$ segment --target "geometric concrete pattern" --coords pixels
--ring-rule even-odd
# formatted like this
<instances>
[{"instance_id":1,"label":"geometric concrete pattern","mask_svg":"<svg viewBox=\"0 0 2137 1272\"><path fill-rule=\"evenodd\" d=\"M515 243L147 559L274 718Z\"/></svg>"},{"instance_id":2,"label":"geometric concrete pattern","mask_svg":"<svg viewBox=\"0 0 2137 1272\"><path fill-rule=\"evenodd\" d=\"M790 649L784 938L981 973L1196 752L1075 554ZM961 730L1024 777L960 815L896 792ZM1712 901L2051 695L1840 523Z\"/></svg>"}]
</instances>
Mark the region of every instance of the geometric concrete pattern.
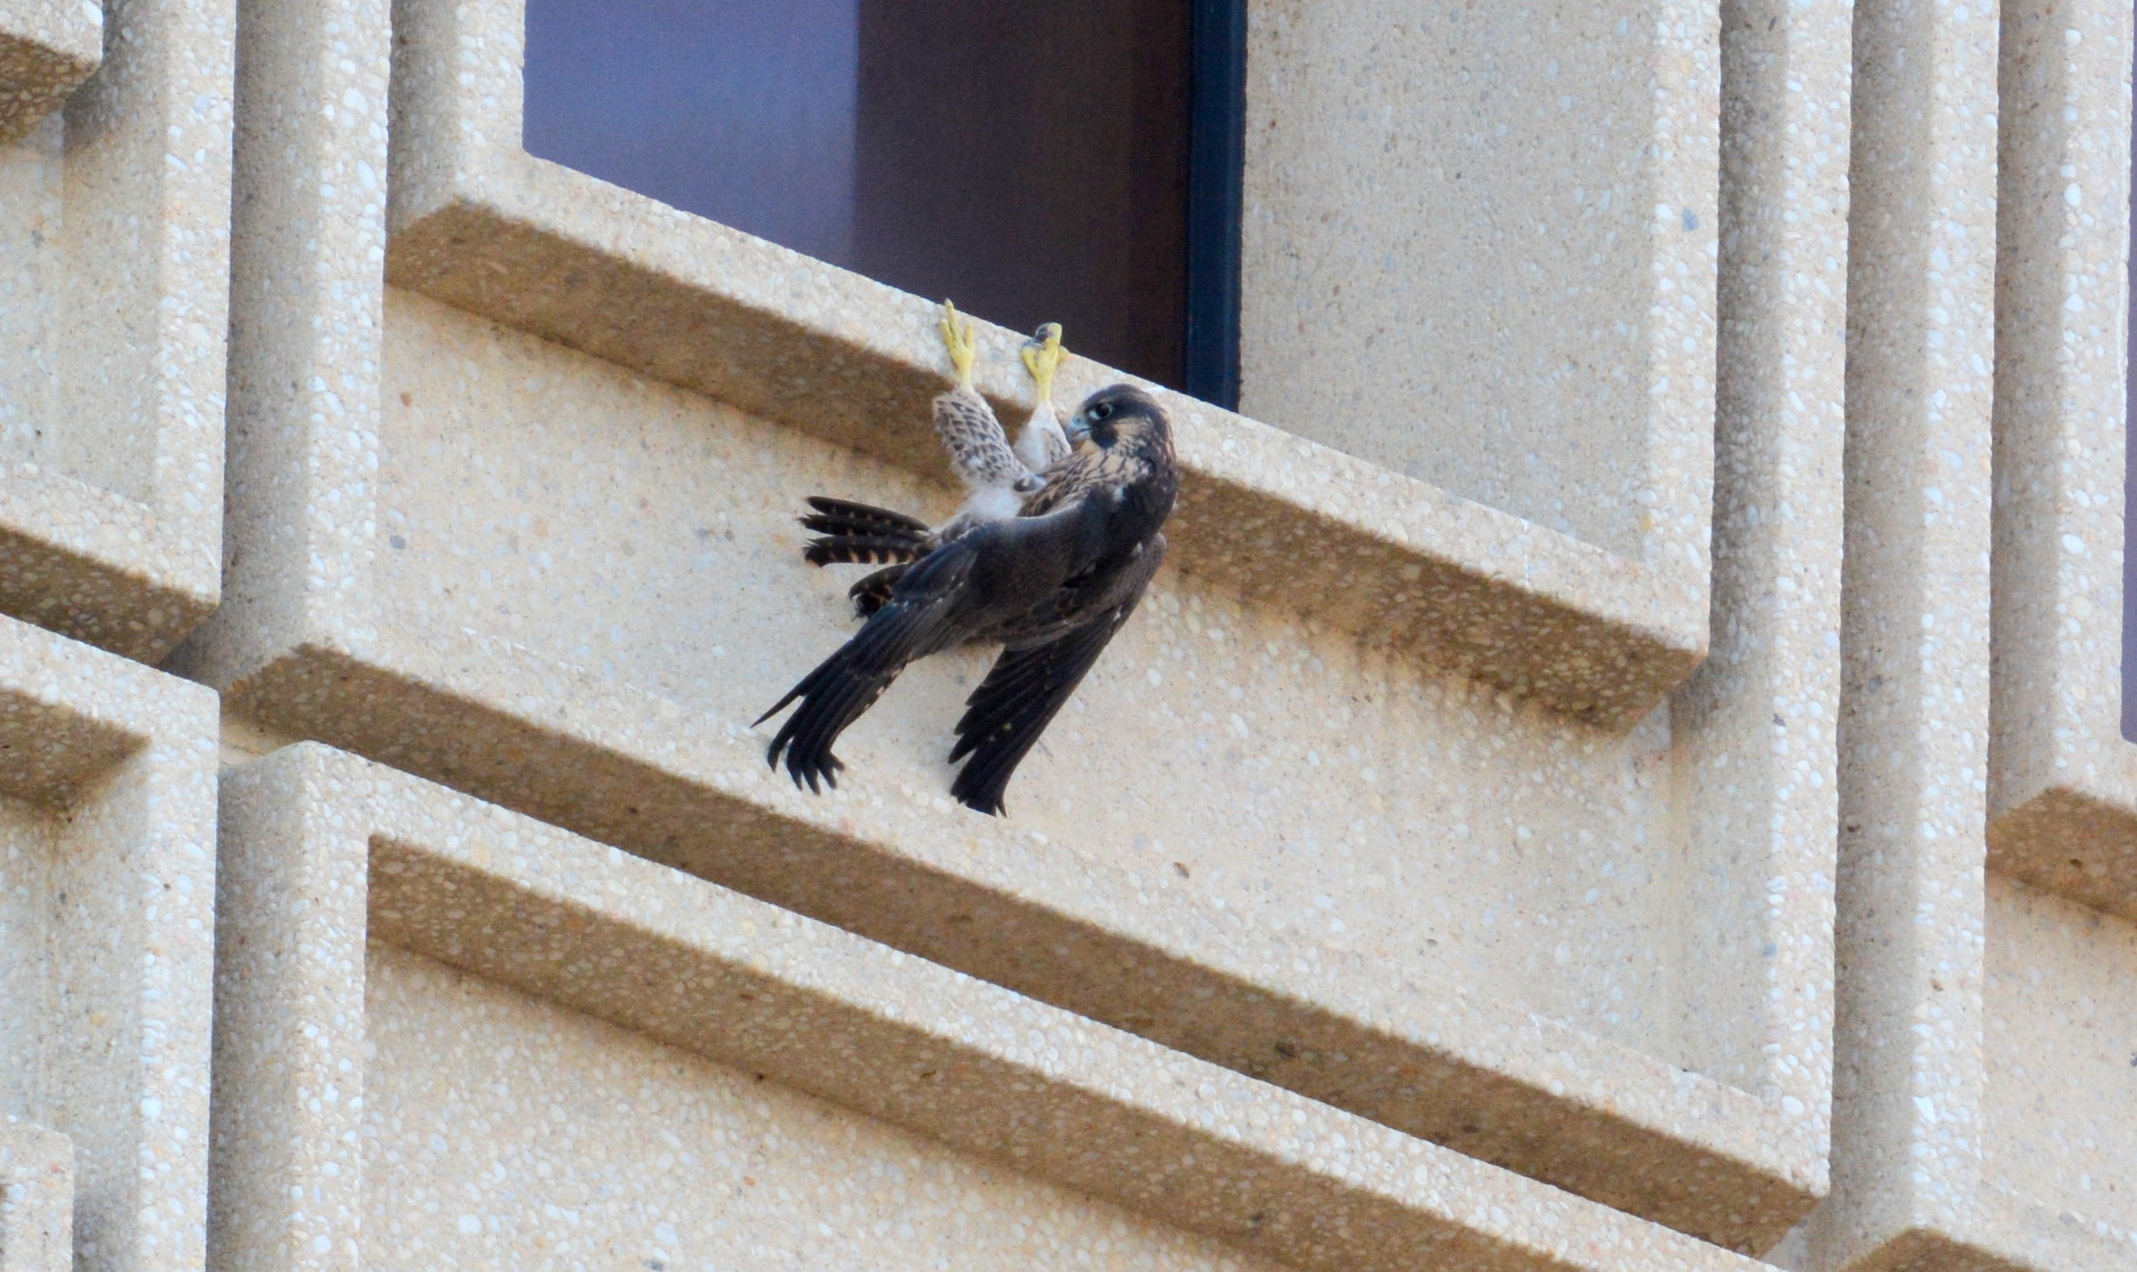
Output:
<instances>
[{"instance_id":1,"label":"geometric concrete pattern","mask_svg":"<svg viewBox=\"0 0 2137 1272\"><path fill-rule=\"evenodd\" d=\"M203 688L12 620L0 621L0 862L0 1116L0 1165L7 1173L7 1210L0 1226L0 1267L59 1268L38 1250L67 1247L96 1267L168 1270L199 1267L204 1238L215 860L216 720L214 696Z\"/></svg>"},{"instance_id":2,"label":"geometric concrete pattern","mask_svg":"<svg viewBox=\"0 0 2137 1272\"><path fill-rule=\"evenodd\" d=\"M814 796L767 769L756 715L854 629L843 577L801 561L803 497L851 496L939 521L957 505L926 412L949 376L932 297L910 295L524 152L525 0L0 1L0 1269L715 1267L2107 1272L2137 1263L2137 761L2122 710L2132 14L2113 0L1614 0L1586 6L1259 0L1248 6L1240 415L1167 391L1184 477L1165 567L988 818L948 799L950 725L992 654L963 648L918 664L840 740L841 786ZM1014 333L980 318L977 387L1012 417L1030 405ZM1073 353L1060 404L1125 377Z\"/></svg>"},{"instance_id":3,"label":"geometric concrete pattern","mask_svg":"<svg viewBox=\"0 0 2137 1272\"><path fill-rule=\"evenodd\" d=\"M157 0L114 6L111 30L98 4L80 0L0 3L0 245L0 560L0 611L152 663L215 607L219 591L228 271L233 3L229 0Z\"/></svg>"}]
</instances>

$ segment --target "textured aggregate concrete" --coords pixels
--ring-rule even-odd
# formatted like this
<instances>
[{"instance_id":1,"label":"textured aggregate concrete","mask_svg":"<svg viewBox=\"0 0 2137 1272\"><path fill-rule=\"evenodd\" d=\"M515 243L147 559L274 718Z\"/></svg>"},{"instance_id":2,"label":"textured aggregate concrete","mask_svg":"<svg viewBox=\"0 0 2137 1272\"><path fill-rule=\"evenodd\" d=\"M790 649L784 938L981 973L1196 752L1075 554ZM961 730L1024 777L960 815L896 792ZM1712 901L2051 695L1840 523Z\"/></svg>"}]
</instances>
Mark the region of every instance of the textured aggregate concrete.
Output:
<instances>
[{"instance_id":1,"label":"textured aggregate concrete","mask_svg":"<svg viewBox=\"0 0 2137 1272\"><path fill-rule=\"evenodd\" d=\"M2119 353L2124 293L2117 242L2113 276L2088 262L2126 227L2127 131L2130 13L2126 7L2014 4L1995 8L1882 4L1858 7L1848 402L1848 510L1833 1190L1786 1256L1792 1267L2071 1271L2129 1266L2136 1256L2128 1163L2137 1159L2137 1096L2130 1087L2133 1021L2123 1000L2134 949L2128 922L1990 871L2032 872L2024 836L1988 827L1984 799L2007 810L2033 783L2075 780L2057 758L2093 755L2114 714L2097 689L2108 648L2086 606L2120 612L2120 515L2094 514L2093 490L2111 510L2113 477L2095 465L2120 461ZM2094 153L2091 175L2111 185L2097 201L2066 165L2075 149ZM2117 358L2115 404L2103 405L2087 359ZM2064 820L2057 834L2073 853L2089 851L2081 823ZM2063 288L2062 320L2044 321L2043 287ZM2107 899L2063 875L2049 881L2090 901ZM2116 555L2112 582L2086 558ZM2058 742L2057 721L2091 731ZM2033 799L2017 817L2048 816Z\"/></svg>"},{"instance_id":2,"label":"textured aggregate concrete","mask_svg":"<svg viewBox=\"0 0 2137 1272\"><path fill-rule=\"evenodd\" d=\"M1304 1268L1753 1268L1751 1261L855 937L313 743L233 769L224 784L215 1143L215 1264L222 1267L433 1266L448 1259L574 1257L589 1249L664 1261L789 1251L821 1263L863 1242L871 1266L925 1266L928 1249L955 1239L977 1266L1003 1266L1017 1255L1064 1267L1111 1243L1122 1266L1237 1267L1239 1256L1186 1238L1181 1230ZM1128 1208L1139 1220L977 1166L928 1139ZM653 1164L712 1185L682 1195L644 1175ZM623 1026L629 1033L593 1028L578 1012ZM617 1193L589 1184L644 1180ZM864 1115L822 1108L796 1091Z\"/></svg>"},{"instance_id":3,"label":"textured aggregate concrete","mask_svg":"<svg viewBox=\"0 0 2137 1272\"><path fill-rule=\"evenodd\" d=\"M0 1117L0 1272L63 1272L72 1266L73 1155L71 1143L62 1135L11 1116Z\"/></svg>"},{"instance_id":4,"label":"textured aggregate concrete","mask_svg":"<svg viewBox=\"0 0 2137 1272\"><path fill-rule=\"evenodd\" d=\"M0 619L0 902L0 1116L0 1156L36 1173L71 1164L71 1186L30 1179L0 1241L0 1266L65 1267L68 1261L15 1263L33 1257L38 1229L53 1229L72 1208L73 1267L141 1272L200 1268L204 1233L213 909L216 709L212 692L12 620Z\"/></svg>"},{"instance_id":5,"label":"textured aggregate concrete","mask_svg":"<svg viewBox=\"0 0 2137 1272\"><path fill-rule=\"evenodd\" d=\"M1829 1052L1838 435L1831 417L1792 403L1836 400L1841 136L1833 115L1808 114L1800 139L1744 157L1745 179L1779 184L1785 215L1765 230L1802 284L1774 293L1748 250L1723 288L1747 307L1728 351L1716 520L1727 656L1668 707L1626 731L1604 730L1357 639L1347 614L1313 614L1193 570L1167 574L1011 791L1011 820L978 819L942 797L944 716L980 664L963 654L914 670L841 747L853 768L841 793L814 800L767 773L748 721L849 628L837 583L796 560L798 496L825 489L940 514L953 496L908 469L380 283L380 171L424 115L403 99L389 144L381 98L389 47L382 8L283 6L248 27L237 261L230 576L225 604L174 664L222 688L249 731L329 741L1573 1191L1753 1252L1767 1247L1824 1192ZM1743 81L1760 89L1845 64L1831 10L1784 30L1802 47ZM882 334L926 367L927 302L893 296ZM725 232L639 211L640 248L675 253ZM1407 480L1298 440L1328 489ZM441 13L412 3L395 18L405 70ZM786 287L729 263L732 290L762 300ZM565 195L591 183L535 165ZM917 416L899 446L932 447ZM995 332L993 374L1007 375L1006 337ZM488 66L487 33L463 51Z\"/></svg>"},{"instance_id":6,"label":"textured aggregate concrete","mask_svg":"<svg viewBox=\"0 0 2137 1272\"><path fill-rule=\"evenodd\" d=\"M0 146L0 556L0 611L134 658L156 662L215 605L219 593L229 229L233 0L129 0L111 5L112 39L97 73L28 133ZM103 48L102 19L89 31L90 5L0 5L0 29L13 16L80 30L66 38Z\"/></svg>"},{"instance_id":7,"label":"textured aggregate concrete","mask_svg":"<svg viewBox=\"0 0 2137 1272\"><path fill-rule=\"evenodd\" d=\"M68 96L100 66L103 48L103 9L98 0L8 0L0 5L0 145L15 142L62 105Z\"/></svg>"},{"instance_id":8,"label":"textured aggregate concrete","mask_svg":"<svg viewBox=\"0 0 2137 1272\"><path fill-rule=\"evenodd\" d=\"M2007 5L2002 63L1997 343L1994 697L1990 760L1990 868L2137 921L2137 748L2122 736L2124 517L2118 486L2126 466L2124 373L2127 333L2130 14L2112 4Z\"/></svg>"},{"instance_id":9,"label":"textured aggregate concrete","mask_svg":"<svg viewBox=\"0 0 2137 1272\"><path fill-rule=\"evenodd\" d=\"M1241 309L1242 408L1249 414L1658 569L1689 560L1702 575L1709 540L1714 428L1720 6L1710 0L1632 0L1580 5L1421 6L1396 0L1290 1L1250 7Z\"/></svg>"}]
</instances>

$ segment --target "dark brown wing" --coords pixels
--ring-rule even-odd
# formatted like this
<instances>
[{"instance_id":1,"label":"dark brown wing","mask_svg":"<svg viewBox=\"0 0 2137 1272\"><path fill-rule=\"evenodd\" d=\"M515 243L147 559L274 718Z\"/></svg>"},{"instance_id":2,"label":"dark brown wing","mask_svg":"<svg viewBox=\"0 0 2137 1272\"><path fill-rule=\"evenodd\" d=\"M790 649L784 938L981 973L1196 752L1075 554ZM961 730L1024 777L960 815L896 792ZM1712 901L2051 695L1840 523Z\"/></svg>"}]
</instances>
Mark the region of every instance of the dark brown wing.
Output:
<instances>
[{"instance_id":1,"label":"dark brown wing","mask_svg":"<svg viewBox=\"0 0 2137 1272\"><path fill-rule=\"evenodd\" d=\"M784 752L786 769L796 783L817 790L843 766L830 749L841 733L875 702L908 663L985 633L1020 633L1030 628L1019 623L1094 565L1094 547L1102 547L1104 511L1089 504L1068 507L1046 518L986 522L908 566L891 587L887 599L843 647L808 674L755 723L761 723L798 700L796 711L779 729L767 751L767 762L777 768Z\"/></svg>"},{"instance_id":2,"label":"dark brown wing","mask_svg":"<svg viewBox=\"0 0 2137 1272\"><path fill-rule=\"evenodd\" d=\"M1162 561L1167 546L1163 535L1156 535L1097 597L1089 597L1069 615L1026 638L1010 641L986 679L968 699L967 709L956 728L959 739L949 756L952 762L971 755L951 785L953 797L979 811L997 815L1003 812L1006 787L1013 773L1135 608Z\"/></svg>"},{"instance_id":3,"label":"dark brown wing","mask_svg":"<svg viewBox=\"0 0 2137 1272\"><path fill-rule=\"evenodd\" d=\"M911 567L911 562L901 562L873 572L850 586L848 595L854 606L857 617L867 618L889 603L893 590L898 582Z\"/></svg>"},{"instance_id":4,"label":"dark brown wing","mask_svg":"<svg viewBox=\"0 0 2137 1272\"><path fill-rule=\"evenodd\" d=\"M805 783L816 792L820 782L836 787L836 772L845 766L830 750L840 734L879 698L909 662L955 642L961 593L973 563L970 551L930 557L934 569L906 576L917 583L871 617L854 637L806 676L754 723L759 725L798 699L801 706L782 724L767 751L767 762L776 768L784 751L787 770L797 787Z\"/></svg>"}]
</instances>

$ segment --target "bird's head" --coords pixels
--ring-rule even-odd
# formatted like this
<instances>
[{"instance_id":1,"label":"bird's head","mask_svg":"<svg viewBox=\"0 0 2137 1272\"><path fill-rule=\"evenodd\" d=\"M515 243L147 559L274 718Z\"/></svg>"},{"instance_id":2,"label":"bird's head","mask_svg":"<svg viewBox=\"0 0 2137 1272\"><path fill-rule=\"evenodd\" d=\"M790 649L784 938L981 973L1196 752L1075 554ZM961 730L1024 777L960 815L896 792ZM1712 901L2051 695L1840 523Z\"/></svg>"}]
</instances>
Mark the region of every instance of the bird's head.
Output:
<instances>
[{"instance_id":1,"label":"bird's head","mask_svg":"<svg viewBox=\"0 0 2137 1272\"><path fill-rule=\"evenodd\" d=\"M1149 393L1132 385L1118 384L1093 392L1077 409L1070 420L1066 432L1072 446L1080 448L1087 443L1109 450L1122 443L1151 445L1167 450L1171 445L1169 416L1161 404Z\"/></svg>"}]
</instances>

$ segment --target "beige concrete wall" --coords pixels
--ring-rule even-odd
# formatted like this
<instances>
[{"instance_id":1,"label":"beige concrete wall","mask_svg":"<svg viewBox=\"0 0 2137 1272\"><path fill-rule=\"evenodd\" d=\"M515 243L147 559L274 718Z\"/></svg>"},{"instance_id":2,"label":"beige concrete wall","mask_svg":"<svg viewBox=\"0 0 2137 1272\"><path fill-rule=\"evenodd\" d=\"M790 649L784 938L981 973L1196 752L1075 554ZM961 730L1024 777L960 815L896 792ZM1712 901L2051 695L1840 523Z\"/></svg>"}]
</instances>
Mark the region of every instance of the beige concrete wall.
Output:
<instances>
[{"instance_id":1,"label":"beige concrete wall","mask_svg":"<svg viewBox=\"0 0 2137 1272\"><path fill-rule=\"evenodd\" d=\"M1712 466L1720 69L1718 6L1698 0L1477 5L1365 0L1342 5L1290 2L1251 5L1242 300L1241 406L1249 414L1635 560L1705 553Z\"/></svg>"},{"instance_id":2,"label":"beige concrete wall","mask_svg":"<svg viewBox=\"0 0 2137 1272\"><path fill-rule=\"evenodd\" d=\"M1600 1269L2115 1269L2137 1262L2137 950L2129 904L2137 753L2117 733L2131 15L2108 4L1799 0L1575 5L1254 4L1250 9L1244 416L1171 395L1185 477L1166 570L989 819L948 800L947 730L988 654L961 650L916 666L843 741L841 788L813 797L765 769L757 713L852 630L841 579L800 561L802 497L849 495L939 518L955 505L924 417L946 374L931 298L908 296L523 153L523 0L264 0L228 8L133 0L104 9L0 7L1 613L0 692L0 1267L647 1266ZM1027 400L1012 333L981 323L980 389L1007 411ZM1072 357L1064 399L1118 378Z\"/></svg>"},{"instance_id":3,"label":"beige concrete wall","mask_svg":"<svg viewBox=\"0 0 2137 1272\"><path fill-rule=\"evenodd\" d=\"M109 5L41 2L0 5L0 218L0 559L0 610L144 661L157 661L214 607L220 590L225 345L227 328L233 9L232 0L137 0ZM43 31L48 51L73 48L59 63L22 60L17 30Z\"/></svg>"},{"instance_id":4,"label":"beige concrete wall","mask_svg":"<svg viewBox=\"0 0 2137 1272\"><path fill-rule=\"evenodd\" d=\"M9 1206L0 1222L0 1267L65 1268L70 1226L74 1267L168 1272L200 1266L205 1221L215 835L215 716L209 691L12 620L0 619L0 873L0 1118L0 1164Z\"/></svg>"}]
</instances>

